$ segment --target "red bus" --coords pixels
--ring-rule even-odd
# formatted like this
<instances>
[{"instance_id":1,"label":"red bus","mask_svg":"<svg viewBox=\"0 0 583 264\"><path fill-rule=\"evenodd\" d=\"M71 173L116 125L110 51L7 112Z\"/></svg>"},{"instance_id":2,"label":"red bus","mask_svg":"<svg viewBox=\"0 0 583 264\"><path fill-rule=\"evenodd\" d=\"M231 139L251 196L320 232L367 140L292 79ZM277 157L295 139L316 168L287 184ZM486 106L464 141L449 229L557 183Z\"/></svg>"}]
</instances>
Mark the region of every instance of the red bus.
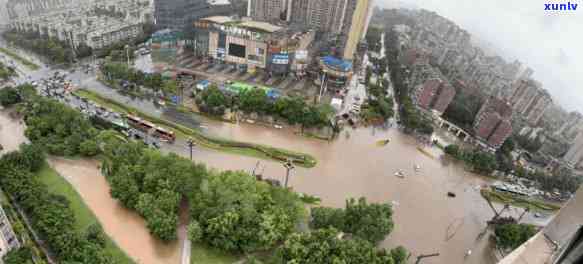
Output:
<instances>
[{"instance_id":1,"label":"red bus","mask_svg":"<svg viewBox=\"0 0 583 264\"><path fill-rule=\"evenodd\" d=\"M174 132L165 129L157 126L150 122L142 119L136 116L131 115L127 115L128 124L133 127L139 130L152 135L161 139L172 143L175 141L176 137Z\"/></svg>"}]
</instances>

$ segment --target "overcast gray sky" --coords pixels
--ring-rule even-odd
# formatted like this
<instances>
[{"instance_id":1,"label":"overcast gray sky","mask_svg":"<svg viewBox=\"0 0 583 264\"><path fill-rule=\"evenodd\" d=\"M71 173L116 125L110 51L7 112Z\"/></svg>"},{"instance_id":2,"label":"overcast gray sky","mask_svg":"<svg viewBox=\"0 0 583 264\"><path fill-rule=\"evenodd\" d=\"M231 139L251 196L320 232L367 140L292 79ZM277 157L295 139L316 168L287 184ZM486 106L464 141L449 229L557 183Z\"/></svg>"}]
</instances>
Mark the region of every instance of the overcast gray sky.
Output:
<instances>
[{"instance_id":1,"label":"overcast gray sky","mask_svg":"<svg viewBox=\"0 0 583 264\"><path fill-rule=\"evenodd\" d=\"M499 54L509 61L515 57L535 70L534 78L541 81L559 104L568 110L577 110L583 113L583 0L485 0L400 0L401 4L412 5L434 11L456 22L474 35L495 45L504 54ZM545 11L544 3L566 3L569 2L579 4L576 11ZM376 0L376 4L385 7L393 7L399 2L395 0Z\"/></svg>"}]
</instances>

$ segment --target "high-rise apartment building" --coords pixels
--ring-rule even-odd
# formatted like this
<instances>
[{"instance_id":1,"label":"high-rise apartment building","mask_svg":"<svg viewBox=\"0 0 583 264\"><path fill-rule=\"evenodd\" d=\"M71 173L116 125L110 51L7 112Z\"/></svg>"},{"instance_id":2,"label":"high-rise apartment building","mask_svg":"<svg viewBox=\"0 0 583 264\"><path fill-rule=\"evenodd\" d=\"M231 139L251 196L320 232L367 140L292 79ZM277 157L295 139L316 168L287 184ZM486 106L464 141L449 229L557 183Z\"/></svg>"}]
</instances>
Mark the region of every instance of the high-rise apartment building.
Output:
<instances>
[{"instance_id":1,"label":"high-rise apartment building","mask_svg":"<svg viewBox=\"0 0 583 264\"><path fill-rule=\"evenodd\" d=\"M564 124L556 131L555 135L562 135L566 137L567 139L571 139L575 137L579 133L577 132L583 131L583 115L577 112L573 112L569 113L568 117Z\"/></svg>"},{"instance_id":2,"label":"high-rise apartment building","mask_svg":"<svg viewBox=\"0 0 583 264\"><path fill-rule=\"evenodd\" d=\"M512 133L512 126L510 120L512 116L512 107L507 102L491 96L484 104L476 116L473 127L476 137L486 142L491 146L498 149Z\"/></svg>"},{"instance_id":3,"label":"high-rise apartment building","mask_svg":"<svg viewBox=\"0 0 583 264\"><path fill-rule=\"evenodd\" d=\"M532 125L536 125L540 120L544 113L550 106L552 104L552 100L547 91L543 89L540 83L531 79L524 79L515 82L512 87L513 92L511 94L508 99L514 110L516 115L522 117Z\"/></svg>"},{"instance_id":4,"label":"high-rise apartment building","mask_svg":"<svg viewBox=\"0 0 583 264\"><path fill-rule=\"evenodd\" d=\"M346 60L353 60L358 45L363 38L364 30L368 27L366 23L369 21L369 12L371 12L370 4L371 6L373 0L347 0L347 4L345 9L343 26L342 27L342 32L340 42L341 42L343 58Z\"/></svg>"},{"instance_id":5,"label":"high-rise apartment building","mask_svg":"<svg viewBox=\"0 0 583 264\"><path fill-rule=\"evenodd\" d=\"M291 0L249 0L248 16L258 21L266 21L271 22L282 21L280 20L286 21L291 18L291 9L287 8L292 4Z\"/></svg>"},{"instance_id":6,"label":"high-rise apartment building","mask_svg":"<svg viewBox=\"0 0 583 264\"><path fill-rule=\"evenodd\" d=\"M568 162L569 164L573 166L577 166L581 164L583 160L583 132L580 132L576 138L568 151L564 157L564 160Z\"/></svg>"},{"instance_id":7,"label":"high-rise apartment building","mask_svg":"<svg viewBox=\"0 0 583 264\"><path fill-rule=\"evenodd\" d=\"M209 1L205 0L154 0L154 10L155 24L158 29L163 29L182 30L192 26L193 22L201 18L213 16L226 15L230 15L234 13L233 6L231 3Z\"/></svg>"},{"instance_id":8,"label":"high-rise apartment building","mask_svg":"<svg viewBox=\"0 0 583 264\"><path fill-rule=\"evenodd\" d=\"M552 104L552 100L550 94L546 90L540 89L535 97L533 101L529 106L524 113L524 116L528 123L533 125L537 125L541 119L546 110L549 109Z\"/></svg>"},{"instance_id":9,"label":"high-rise apartment building","mask_svg":"<svg viewBox=\"0 0 583 264\"><path fill-rule=\"evenodd\" d=\"M441 114L446 110L449 104L454 98L456 93L455 89L441 73L438 69L433 67L427 63L423 62L416 62L412 68L412 73L409 79L409 86L412 92L412 101L418 106L427 110L433 110Z\"/></svg>"}]
</instances>

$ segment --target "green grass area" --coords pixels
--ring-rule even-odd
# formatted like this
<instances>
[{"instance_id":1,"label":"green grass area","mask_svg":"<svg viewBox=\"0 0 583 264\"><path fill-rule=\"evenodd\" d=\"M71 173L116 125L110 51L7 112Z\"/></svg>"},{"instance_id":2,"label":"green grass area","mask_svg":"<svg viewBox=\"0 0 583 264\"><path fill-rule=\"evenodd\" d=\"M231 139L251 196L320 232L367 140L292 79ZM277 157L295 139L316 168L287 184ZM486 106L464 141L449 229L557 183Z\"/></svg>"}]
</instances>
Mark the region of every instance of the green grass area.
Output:
<instances>
[{"instance_id":1,"label":"green grass area","mask_svg":"<svg viewBox=\"0 0 583 264\"><path fill-rule=\"evenodd\" d=\"M482 189L481 194L484 198L492 202L496 202L504 204L509 204L517 207L528 208L532 211L555 211L560 209L561 207L557 205L541 201L529 199L510 194L492 190Z\"/></svg>"},{"instance_id":2,"label":"green grass area","mask_svg":"<svg viewBox=\"0 0 583 264\"><path fill-rule=\"evenodd\" d=\"M7 55L13 59L17 61L22 64L28 68L32 70L38 70L40 67L15 53L7 49L0 47L0 52L1 52Z\"/></svg>"},{"instance_id":3,"label":"green grass area","mask_svg":"<svg viewBox=\"0 0 583 264\"><path fill-rule=\"evenodd\" d=\"M65 196L68 200L72 209L75 214L77 231L82 232L91 225L98 222L97 218L84 202L80 195L76 191L71 184L70 184L61 176L46 163L38 173L39 179L48 186L48 191L51 193ZM109 236L106 236L106 252L113 256L115 263L134 263L115 243Z\"/></svg>"},{"instance_id":4,"label":"green grass area","mask_svg":"<svg viewBox=\"0 0 583 264\"><path fill-rule=\"evenodd\" d=\"M284 161L288 159L292 159L296 165L308 168L314 167L317 163L316 159L312 156L308 154L295 152L278 148L257 144L247 143L212 137L204 134L200 131L172 122L146 114L136 109L108 98L102 96L96 93L83 89L75 91L76 95L92 101L119 113L131 113L163 127L174 131L180 137L191 138L200 146L219 151L249 156L266 159L270 159L280 161Z\"/></svg>"},{"instance_id":5,"label":"green grass area","mask_svg":"<svg viewBox=\"0 0 583 264\"><path fill-rule=\"evenodd\" d=\"M228 264L235 263L238 259L236 256L225 253L216 249L212 249L207 246L200 244L193 243L191 250L191 259L190 264Z\"/></svg>"}]
</instances>

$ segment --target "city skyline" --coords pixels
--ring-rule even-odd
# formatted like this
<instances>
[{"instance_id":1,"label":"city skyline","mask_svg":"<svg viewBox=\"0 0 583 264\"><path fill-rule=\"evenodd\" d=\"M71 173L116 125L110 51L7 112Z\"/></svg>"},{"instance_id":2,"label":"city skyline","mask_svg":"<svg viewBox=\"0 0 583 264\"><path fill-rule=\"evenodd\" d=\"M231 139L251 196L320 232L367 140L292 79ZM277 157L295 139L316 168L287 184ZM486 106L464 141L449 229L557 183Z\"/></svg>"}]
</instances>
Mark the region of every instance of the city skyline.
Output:
<instances>
[{"instance_id":1,"label":"city skyline","mask_svg":"<svg viewBox=\"0 0 583 264\"><path fill-rule=\"evenodd\" d=\"M583 52L576 48L583 43L583 39L577 32L577 25L583 24L583 16L577 16L577 12L547 13L550 11L544 11L544 1L503 1L473 2L418 0L403 0L399 1L385 0L379 0L374 3L382 8L419 7L433 11L453 21L469 31L474 39L485 40L485 46L492 43L496 52L508 62L518 59L534 70L534 78L542 82L544 86L551 94L557 103L566 110L583 112L583 94L577 84L583 83L583 75L579 74L583 65Z\"/></svg>"}]
</instances>

